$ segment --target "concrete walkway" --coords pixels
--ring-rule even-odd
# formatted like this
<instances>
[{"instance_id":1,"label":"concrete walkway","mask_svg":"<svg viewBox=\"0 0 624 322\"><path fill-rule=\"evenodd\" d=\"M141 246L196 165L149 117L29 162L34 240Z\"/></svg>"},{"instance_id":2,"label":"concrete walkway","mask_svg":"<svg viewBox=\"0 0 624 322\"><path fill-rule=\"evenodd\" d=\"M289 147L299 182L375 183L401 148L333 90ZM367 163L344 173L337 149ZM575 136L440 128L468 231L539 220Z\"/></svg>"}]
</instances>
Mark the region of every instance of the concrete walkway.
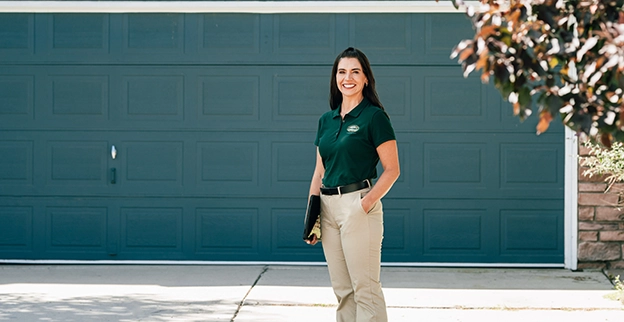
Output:
<instances>
[{"instance_id":1,"label":"concrete walkway","mask_svg":"<svg viewBox=\"0 0 624 322\"><path fill-rule=\"evenodd\" d=\"M271 322L334 321L335 300L330 285L326 267L311 266L230 266L208 265L171 266L37 265L0 265L0 321L61 321L65 322L110 321L198 321ZM489 321L521 322L562 321L597 322L624 322L624 304L607 298L616 291L602 272L573 272L561 269L480 269L383 267L382 278L390 321L480 322Z\"/></svg>"}]
</instances>

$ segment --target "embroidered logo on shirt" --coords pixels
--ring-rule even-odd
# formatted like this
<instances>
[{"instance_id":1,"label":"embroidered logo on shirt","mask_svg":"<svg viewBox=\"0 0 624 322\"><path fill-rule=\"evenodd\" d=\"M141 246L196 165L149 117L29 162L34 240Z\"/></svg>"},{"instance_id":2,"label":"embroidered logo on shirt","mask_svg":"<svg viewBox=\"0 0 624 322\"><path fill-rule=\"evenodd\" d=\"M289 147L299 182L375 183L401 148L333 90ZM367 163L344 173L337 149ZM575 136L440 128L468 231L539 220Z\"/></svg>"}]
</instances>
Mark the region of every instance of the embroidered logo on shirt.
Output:
<instances>
[{"instance_id":1,"label":"embroidered logo on shirt","mask_svg":"<svg viewBox=\"0 0 624 322\"><path fill-rule=\"evenodd\" d=\"M359 126L357 125L351 125L346 128L348 129L346 129L349 134L352 134L358 131L359 130Z\"/></svg>"}]
</instances>

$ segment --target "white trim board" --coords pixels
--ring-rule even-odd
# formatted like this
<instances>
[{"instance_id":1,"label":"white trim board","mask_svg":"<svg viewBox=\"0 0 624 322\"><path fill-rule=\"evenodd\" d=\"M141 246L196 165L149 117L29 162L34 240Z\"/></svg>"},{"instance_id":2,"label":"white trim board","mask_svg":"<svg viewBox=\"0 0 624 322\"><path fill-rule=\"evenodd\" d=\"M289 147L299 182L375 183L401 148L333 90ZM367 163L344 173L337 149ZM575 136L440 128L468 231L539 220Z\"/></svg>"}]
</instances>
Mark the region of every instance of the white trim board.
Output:
<instances>
[{"instance_id":1,"label":"white trim board","mask_svg":"<svg viewBox=\"0 0 624 322\"><path fill-rule=\"evenodd\" d=\"M576 133L567 127L565 127L565 135L564 178L564 256L565 268L573 270L577 270L578 254L578 163L578 138Z\"/></svg>"},{"instance_id":2,"label":"white trim board","mask_svg":"<svg viewBox=\"0 0 624 322\"><path fill-rule=\"evenodd\" d=\"M0 1L0 12L9 13L160 13L259 13L265 14L286 13L465 13L465 9L455 9L450 0L434 0L424 1L419 1ZM476 6L480 5L478 1L468 1L468 5Z\"/></svg>"}]
</instances>

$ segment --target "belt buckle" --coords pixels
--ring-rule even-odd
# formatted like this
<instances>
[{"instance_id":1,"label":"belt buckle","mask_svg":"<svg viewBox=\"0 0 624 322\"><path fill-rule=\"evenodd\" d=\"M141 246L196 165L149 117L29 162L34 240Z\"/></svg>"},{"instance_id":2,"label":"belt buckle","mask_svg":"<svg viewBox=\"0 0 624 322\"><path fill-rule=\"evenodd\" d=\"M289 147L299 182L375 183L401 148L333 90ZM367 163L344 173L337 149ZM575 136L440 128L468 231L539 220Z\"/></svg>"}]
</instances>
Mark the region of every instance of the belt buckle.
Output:
<instances>
[{"instance_id":1,"label":"belt buckle","mask_svg":"<svg viewBox=\"0 0 624 322\"><path fill-rule=\"evenodd\" d=\"M341 186L339 186L336 188L338 192L338 194L340 197L342 194L341 190Z\"/></svg>"}]
</instances>

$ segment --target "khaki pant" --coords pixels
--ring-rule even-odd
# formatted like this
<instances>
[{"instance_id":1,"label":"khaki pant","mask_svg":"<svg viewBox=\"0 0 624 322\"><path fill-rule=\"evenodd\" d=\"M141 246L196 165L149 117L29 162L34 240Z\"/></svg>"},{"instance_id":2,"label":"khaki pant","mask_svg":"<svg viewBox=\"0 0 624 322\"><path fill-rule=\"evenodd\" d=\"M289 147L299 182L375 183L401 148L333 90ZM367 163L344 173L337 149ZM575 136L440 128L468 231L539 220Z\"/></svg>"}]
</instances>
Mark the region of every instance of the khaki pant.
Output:
<instances>
[{"instance_id":1,"label":"khaki pant","mask_svg":"<svg viewBox=\"0 0 624 322\"><path fill-rule=\"evenodd\" d=\"M339 303L336 314L336 322L387 322L386 305L380 282L381 243L383 236L383 214L381 202L376 203L369 213L365 213L361 206L361 199L371 188L340 195L321 195L321 218L322 244L329 271L333 289Z\"/></svg>"}]
</instances>

